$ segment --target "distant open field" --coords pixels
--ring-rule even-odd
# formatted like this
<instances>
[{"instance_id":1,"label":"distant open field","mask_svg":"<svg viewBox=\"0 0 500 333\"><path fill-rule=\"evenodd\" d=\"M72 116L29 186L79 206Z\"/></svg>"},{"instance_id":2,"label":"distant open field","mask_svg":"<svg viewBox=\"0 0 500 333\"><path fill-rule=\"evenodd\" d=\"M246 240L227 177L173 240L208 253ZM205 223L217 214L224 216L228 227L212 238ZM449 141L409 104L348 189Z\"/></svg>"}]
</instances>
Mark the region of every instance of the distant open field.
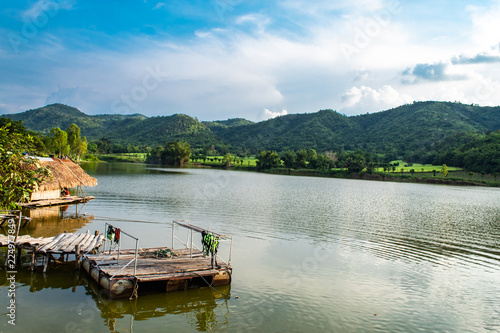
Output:
<instances>
[{"instance_id":1,"label":"distant open field","mask_svg":"<svg viewBox=\"0 0 500 333\"><path fill-rule=\"evenodd\" d=\"M100 160L110 162L130 162L141 163L145 162L146 158L148 154L146 153L118 153L114 154L107 154L97 155L96 157Z\"/></svg>"},{"instance_id":2,"label":"distant open field","mask_svg":"<svg viewBox=\"0 0 500 333\"><path fill-rule=\"evenodd\" d=\"M237 166L250 167L254 167L256 166L257 158L253 157L243 157L233 156L234 158L232 165L233 164ZM205 160L199 159L195 160L191 159L192 162L198 163L202 163L208 165L221 165L223 160L224 156L207 156Z\"/></svg>"},{"instance_id":3,"label":"distant open field","mask_svg":"<svg viewBox=\"0 0 500 333\"><path fill-rule=\"evenodd\" d=\"M404 173L408 173L413 169L415 173L424 172L433 172L433 170L440 171L442 166L440 165L422 164L414 163L413 164L405 162L401 160L396 160L389 163L392 164L399 163L399 165L395 167L395 172L401 172L402 168ZM463 170L457 167L447 166L449 172ZM383 172L383 168L377 168L377 172ZM388 167L390 168L389 172L392 172L392 167Z\"/></svg>"}]
</instances>

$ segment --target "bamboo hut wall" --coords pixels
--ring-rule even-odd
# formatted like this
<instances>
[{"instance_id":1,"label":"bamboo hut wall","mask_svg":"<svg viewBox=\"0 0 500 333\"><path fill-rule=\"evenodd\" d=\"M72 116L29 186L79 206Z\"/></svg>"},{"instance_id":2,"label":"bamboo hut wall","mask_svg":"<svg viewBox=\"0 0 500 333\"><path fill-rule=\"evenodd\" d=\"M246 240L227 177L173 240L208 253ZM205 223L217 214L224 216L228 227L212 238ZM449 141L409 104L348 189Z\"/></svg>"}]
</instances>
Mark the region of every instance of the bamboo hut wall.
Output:
<instances>
[{"instance_id":1,"label":"bamboo hut wall","mask_svg":"<svg viewBox=\"0 0 500 333\"><path fill-rule=\"evenodd\" d=\"M27 216L33 219L55 218L59 218L61 210L61 206L51 206L47 207L43 207L35 209L29 209L23 210L23 215Z\"/></svg>"},{"instance_id":2,"label":"bamboo hut wall","mask_svg":"<svg viewBox=\"0 0 500 333\"><path fill-rule=\"evenodd\" d=\"M38 191L34 191L31 195L31 201L42 200L56 199L60 198L60 190L58 189L54 190Z\"/></svg>"}]
</instances>

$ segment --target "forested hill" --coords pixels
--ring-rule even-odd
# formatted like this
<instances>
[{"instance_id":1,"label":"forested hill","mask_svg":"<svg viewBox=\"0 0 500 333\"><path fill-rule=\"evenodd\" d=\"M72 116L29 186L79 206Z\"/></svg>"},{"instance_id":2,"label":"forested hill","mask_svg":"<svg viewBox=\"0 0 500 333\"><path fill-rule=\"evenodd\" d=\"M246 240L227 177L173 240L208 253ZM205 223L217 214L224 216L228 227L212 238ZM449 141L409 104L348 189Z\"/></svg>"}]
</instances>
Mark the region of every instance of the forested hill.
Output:
<instances>
[{"instance_id":1,"label":"forested hill","mask_svg":"<svg viewBox=\"0 0 500 333\"><path fill-rule=\"evenodd\" d=\"M500 129L500 107L485 107L445 102L418 102L385 111L375 113L349 117L330 110L324 110L313 113L287 115L256 123L239 118L222 121L200 122L196 119L186 115L178 114L162 117L147 117L139 114L131 115L87 115L75 108L60 104L55 104L17 114L4 115L17 121L21 119L27 128L36 131L47 132L54 127L65 129L73 122L81 128L82 134L90 140L95 140L105 137L117 143L124 144L156 146L172 140L185 140L195 148L203 148L207 146L222 146L234 153L244 152L255 153L263 149L279 151L305 149L315 149L319 152L327 151L352 150L359 148L396 157L435 149L437 145L465 133L472 134L484 133Z\"/></svg>"}]
</instances>

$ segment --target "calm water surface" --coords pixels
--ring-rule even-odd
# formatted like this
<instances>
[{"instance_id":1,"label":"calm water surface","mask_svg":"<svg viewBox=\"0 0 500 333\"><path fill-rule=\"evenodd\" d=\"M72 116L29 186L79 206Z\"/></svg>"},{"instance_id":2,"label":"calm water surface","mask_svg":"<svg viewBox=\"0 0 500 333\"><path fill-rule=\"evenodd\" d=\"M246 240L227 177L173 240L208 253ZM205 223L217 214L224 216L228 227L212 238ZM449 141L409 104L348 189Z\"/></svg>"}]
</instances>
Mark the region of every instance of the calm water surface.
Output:
<instances>
[{"instance_id":1,"label":"calm water surface","mask_svg":"<svg viewBox=\"0 0 500 333\"><path fill-rule=\"evenodd\" d=\"M46 275L39 272L31 274L26 267L19 268L16 277L16 327L9 326L6 307L0 311L1 323L0 331L39 332L141 332L158 331L189 332L200 331L223 332L301 332L315 330L323 332L412 332L423 331L446 332L500 331L500 190L493 188L459 187L287 176L203 169L168 169L142 165L122 164L84 165L88 172L98 179L99 186L84 191L98 198L82 206L71 206L56 219L45 218L36 221L22 232L43 236L52 236L64 231L103 230L106 221L140 238L140 247L167 246L171 244L171 220L183 219L218 232L234 235L232 258L233 280L231 286L219 288L222 294L208 288L165 294L142 295L136 300L108 300L100 296L99 288L83 273L75 272L72 265L52 267ZM7 304L6 272L0 272L3 286L0 290L0 304ZM88 214L79 220L71 217L82 213Z\"/></svg>"}]
</instances>

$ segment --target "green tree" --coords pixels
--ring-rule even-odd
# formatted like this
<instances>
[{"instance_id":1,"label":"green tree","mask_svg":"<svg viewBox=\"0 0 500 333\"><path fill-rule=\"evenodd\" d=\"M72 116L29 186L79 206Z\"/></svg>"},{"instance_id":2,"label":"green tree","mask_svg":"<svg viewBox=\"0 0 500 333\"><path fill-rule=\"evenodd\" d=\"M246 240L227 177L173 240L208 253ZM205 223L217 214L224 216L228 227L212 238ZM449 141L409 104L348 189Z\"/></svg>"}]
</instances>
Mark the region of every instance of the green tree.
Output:
<instances>
[{"instance_id":1,"label":"green tree","mask_svg":"<svg viewBox=\"0 0 500 333\"><path fill-rule=\"evenodd\" d=\"M307 150L303 149L299 149L296 154L296 167L299 168L306 168L307 166L307 162L308 154Z\"/></svg>"},{"instance_id":2,"label":"green tree","mask_svg":"<svg viewBox=\"0 0 500 333\"><path fill-rule=\"evenodd\" d=\"M321 154L318 154L315 159L311 160L309 163L309 167L315 169L325 170L329 170L333 164L333 160L329 157L325 155Z\"/></svg>"},{"instance_id":3,"label":"green tree","mask_svg":"<svg viewBox=\"0 0 500 333\"><path fill-rule=\"evenodd\" d=\"M189 161L191 154L191 147L187 142L183 141L172 141L174 142L167 143L163 152L162 151L161 160L162 164L172 166L182 167L186 165Z\"/></svg>"},{"instance_id":4,"label":"green tree","mask_svg":"<svg viewBox=\"0 0 500 333\"><path fill-rule=\"evenodd\" d=\"M289 150L288 150L283 153L282 152L281 158L283 161L284 166L287 168L293 168L297 165L296 164L297 155L293 152Z\"/></svg>"},{"instance_id":5,"label":"green tree","mask_svg":"<svg viewBox=\"0 0 500 333\"><path fill-rule=\"evenodd\" d=\"M37 189L43 178L49 175L48 169L42 168L38 168L36 160L23 155L24 152L33 151L35 146L33 137L23 128L21 122L4 122L0 128L0 208L5 209L18 209L20 203L29 201L30 195L32 191Z\"/></svg>"},{"instance_id":6,"label":"green tree","mask_svg":"<svg viewBox=\"0 0 500 333\"><path fill-rule=\"evenodd\" d=\"M79 159L86 154L87 150L88 143L86 137L82 137L84 138L81 141L80 139L80 143L78 147L77 154L77 160L81 160Z\"/></svg>"},{"instance_id":7,"label":"green tree","mask_svg":"<svg viewBox=\"0 0 500 333\"><path fill-rule=\"evenodd\" d=\"M55 154L57 152L59 157L60 157L69 153L70 147L68 143L68 136L67 132L63 131L59 127L55 128L54 128L50 131L51 143L52 150Z\"/></svg>"},{"instance_id":8,"label":"green tree","mask_svg":"<svg viewBox=\"0 0 500 333\"><path fill-rule=\"evenodd\" d=\"M375 162L371 161L371 162L366 163L366 172L369 174L373 174L374 170L376 169L376 165L377 166Z\"/></svg>"},{"instance_id":9,"label":"green tree","mask_svg":"<svg viewBox=\"0 0 500 333\"><path fill-rule=\"evenodd\" d=\"M146 159L146 163L155 164L161 164L162 162L162 156L164 149L162 146L157 146L151 150Z\"/></svg>"},{"instance_id":10,"label":"green tree","mask_svg":"<svg viewBox=\"0 0 500 333\"><path fill-rule=\"evenodd\" d=\"M447 177L448 173L448 168L446 164L443 164L440 171L444 176L445 177Z\"/></svg>"},{"instance_id":11,"label":"green tree","mask_svg":"<svg viewBox=\"0 0 500 333\"><path fill-rule=\"evenodd\" d=\"M233 163L234 159L234 155L233 157L230 153L227 153L223 158L222 162L224 166L228 167L229 166Z\"/></svg>"},{"instance_id":12,"label":"green tree","mask_svg":"<svg viewBox=\"0 0 500 333\"><path fill-rule=\"evenodd\" d=\"M82 141L80 128L75 124L74 123L70 125L66 131L67 133L67 142L69 146L69 152L71 157L77 159L80 154L81 156L80 150Z\"/></svg>"},{"instance_id":13,"label":"green tree","mask_svg":"<svg viewBox=\"0 0 500 333\"><path fill-rule=\"evenodd\" d=\"M281 161L279 156L277 152L273 151L261 151L261 152L257 157L257 168L260 169L269 169L278 167L281 165Z\"/></svg>"},{"instance_id":14,"label":"green tree","mask_svg":"<svg viewBox=\"0 0 500 333\"><path fill-rule=\"evenodd\" d=\"M350 152L342 154L339 158L343 166L347 169L348 173L360 173L365 167L365 159L361 151L357 151L355 152Z\"/></svg>"}]
</instances>

